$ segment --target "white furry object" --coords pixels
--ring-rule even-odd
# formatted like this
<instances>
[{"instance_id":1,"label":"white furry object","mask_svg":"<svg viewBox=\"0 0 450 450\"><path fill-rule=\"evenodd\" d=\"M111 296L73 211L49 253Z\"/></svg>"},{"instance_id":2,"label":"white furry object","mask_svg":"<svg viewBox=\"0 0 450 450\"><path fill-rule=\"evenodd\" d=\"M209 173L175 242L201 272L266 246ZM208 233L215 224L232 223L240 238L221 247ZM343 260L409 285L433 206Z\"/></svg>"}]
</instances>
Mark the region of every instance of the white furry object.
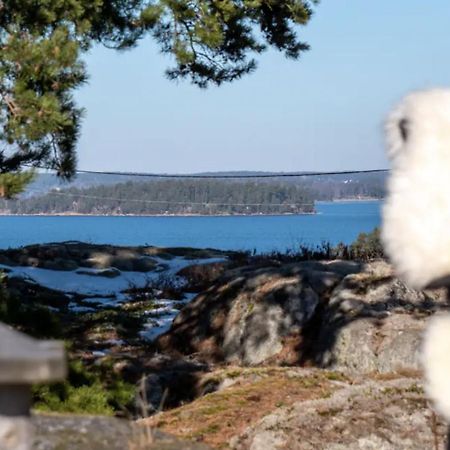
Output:
<instances>
[{"instance_id":1,"label":"white furry object","mask_svg":"<svg viewBox=\"0 0 450 450\"><path fill-rule=\"evenodd\" d=\"M390 114L386 123L386 138L389 156L392 163L392 171L388 184L388 197L383 210L383 221L382 238L385 249L399 275L413 288L422 289L433 281L450 275L450 89L435 89L409 94Z\"/></svg>"},{"instance_id":2,"label":"white furry object","mask_svg":"<svg viewBox=\"0 0 450 450\"><path fill-rule=\"evenodd\" d=\"M450 421L450 315L437 316L431 319L429 325L425 334L422 352L422 361L425 371L425 377L426 381L425 386L426 392L429 397L433 399L436 410L445 417L447 421Z\"/></svg>"}]
</instances>

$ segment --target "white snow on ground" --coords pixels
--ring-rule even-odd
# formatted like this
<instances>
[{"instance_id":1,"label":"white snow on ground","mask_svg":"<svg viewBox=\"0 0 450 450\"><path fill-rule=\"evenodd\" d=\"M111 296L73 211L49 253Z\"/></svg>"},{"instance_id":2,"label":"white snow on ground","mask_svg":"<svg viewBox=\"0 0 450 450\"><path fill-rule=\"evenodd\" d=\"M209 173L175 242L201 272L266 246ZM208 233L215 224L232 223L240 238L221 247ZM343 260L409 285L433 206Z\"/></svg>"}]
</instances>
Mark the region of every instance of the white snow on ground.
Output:
<instances>
[{"instance_id":1,"label":"white snow on ground","mask_svg":"<svg viewBox=\"0 0 450 450\"><path fill-rule=\"evenodd\" d=\"M159 265L151 272L133 272L121 271L117 277L111 278L95 275L105 271L105 269L94 269L82 268L72 271L60 271L24 266L10 266L0 265L0 270L7 269L9 277L20 277L45 287L65 293L70 299L76 294L89 297L83 299L83 303L91 304L92 306L79 305L75 302L70 302L68 306L71 311L80 313L89 312L95 312L98 307L94 304L99 304L104 307L110 307L128 301L132 295L122 292L132 287L142 288L161 277L166 277L180 286L185 285L185 280L181 277L177 277L176 273L186 267L199 264L208 264L227 261L227 258L186 259L178 256L171 259L153 258ZM155 301L157 307L146 312L149 320L145 323L144 328L140 333L141 337L147 340L153 340L168 330L179 311L173 305L182 305L192 300L196 294L186 293L184 300L160 299Z\"/></svg>"},{"instance_id":2,"label":"white snow on ground","mask_svg":"<svg viewBox=\"0 0 450 450\"><path fill-rule=\"evenodd\" d=\"M76 293L80 295L93 296L107 296L116 295L132 287L143 288L150 282L156 280L162 276L166 276L172 278L180 270L186 267L197 264L206 264L225 261L225 258L209 258L194 260L189 260L179 257L175 257L170 260L158 258L154 258L161 266L160 270L148 272L130 272L122 271L118 277L111 278L81 274L76 271L58 271L26 266L19 266L15 267L0 265L0 270L5 269L9 271L8 276L25 278L47 288L67 293ZM95 273L95 269L90 269L89 272ZM104 269L96 271L101 273Z\"/></svg>"},{"instance_id":3,"label":"white snow on ground","mask_svg":"<svg viewBox=\"0 0 450 450\"><path fill-rule=\"evenodd\" d=\"M160 315L157 319L150 320L144 325L144 329L140 332L140 336L145 339L151 341L155 339L162 334L168 331L175 317L179 312L177 309L176 313L169 313L164 315Z\"/></svg>"},{"instance_id":4,"label":"white snow on ground","mask_svg":"<svg viewBox=\"0 0 450 450\"><path fill-rule=\"evenodd\" d=\"M97 310L95 309L96 308L83 306L73 302L68 303L68 307L71 311L76 312L82 313L85 312L94 312Z\"/></svg>"},{"instance_id":5,"label":"white snow on ground","mask_svg":"<svg viewBox=\"0 0 450 450\"><path fill-rule=\"evenodd\" d=\"M10 277L21 277L33 281L42 286L55 290L67 293L76 293L80 295L93 295L106 296L113 295L129 288L132 286L143 287L150 281L157 278L154 273L123 272L118 276L114 278L110 278L80 274L75 271L60 271L31 267L8 267L11 270L8 275ZM0 264L0 269L7 267Z\"/></svg>"},{"instance_id":6,"label":"white snow on ground","mask_svg":"<svg viewBox=\"0 0 450 450\"><path fill-rule=\"evenodd\" d=\"M113 307L125 302L128 300L126 296L120 297L122 298L118 298L115 296L111 297L91 297L85 298L83 299L83 303L88 303L93 304L93 308L94 307L98 304L99 304L105 307Z\"/></svg>"},{"instance_id":7,"label":"white snow on ground","mask_svg":"<svg viewBox=\"0 0 450 450\"><path fill-rule=\"evenodd\" d=\"M192 299L195 294L185 294L186 298L182 300L161 299L156 301L156 307L146 312L148 319L144 326L143 330L140 331L140 336L144 339L151 341L155 339L160 335L168 331L174 319L179 314L179 309L175 308L176 305L184 305Z\"/></svg>"}]
</instances>

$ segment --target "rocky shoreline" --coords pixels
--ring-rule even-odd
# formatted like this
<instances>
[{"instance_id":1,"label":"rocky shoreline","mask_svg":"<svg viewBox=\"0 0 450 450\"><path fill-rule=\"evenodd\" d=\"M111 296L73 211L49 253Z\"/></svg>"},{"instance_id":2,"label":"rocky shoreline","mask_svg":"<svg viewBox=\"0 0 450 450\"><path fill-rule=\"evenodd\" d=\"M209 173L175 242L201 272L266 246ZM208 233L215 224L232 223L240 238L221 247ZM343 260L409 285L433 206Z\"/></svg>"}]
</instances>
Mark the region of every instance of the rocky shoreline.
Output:
<instances>
[{"instance_id":1,"label":"rocky shoreline","mask_svg":"<svg viewBox=\"0 0 450 450\"><path fill-rule=\"evenodd\" d=\"M448 308L445 291L414 292L396 278L390 265L384 261L282 261L232 252L191 249L161 249L153 247L116 247L70 242L0 251L0 265L6 272L5 289L20 298L24 304L49 310L63 325L62 338L71 340L70 358L83 363L87 370L109 370L119 379L136 385L137 398L146 397L145 415L135 425L153 430L157 429L217 448L264 450L279 448L298 449L424 449L443 444L445 437L444 425L434 414L423 393L420 362L421 335L429 316ZM43 274L58 274L59 288L64 277L74 277L82 294L54 287ZM38 416L41 442L47 438L47 447L35 445L40 449L53 448L45 416ZM117 286L110 296L90 295L86 287L98 285ZM122 290L119 281L131 276L153 281ZM156 317L166 315L166 324L149 340L141 331L157 326ZM109 448L98 443L87 448L98 450ZM92 310L74 310L71 303L80 307L88 305ZM34 330L28 322L20 326L25 331ZM76 424L71 435L76 436Z\"/></svg>"}]
</instances>

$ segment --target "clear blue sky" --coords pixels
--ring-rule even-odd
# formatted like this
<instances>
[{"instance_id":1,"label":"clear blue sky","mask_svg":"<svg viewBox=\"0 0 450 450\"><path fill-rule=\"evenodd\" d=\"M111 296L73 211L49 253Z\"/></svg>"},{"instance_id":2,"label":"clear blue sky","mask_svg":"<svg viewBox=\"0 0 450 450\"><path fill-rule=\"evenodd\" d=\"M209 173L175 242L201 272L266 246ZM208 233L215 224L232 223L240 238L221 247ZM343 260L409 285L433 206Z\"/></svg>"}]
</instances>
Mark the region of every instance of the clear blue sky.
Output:
<instances>
[{"instance_id":1,"label":"clear blue sky","mask_svg":"<svg viewBox=\"0 0 450 450\"><path fill-rule=\"evenodd\" d=\"M186 82L173 83L167 80L162 72L171 62L166 56L160 55L151 42L145 42L137 49L121 54L97 47L87 58L91 81L77 95L78 102L87 108L79 150L79 167L84 169L129 170L160 172L188 172L230 170L263 170L272 171L367 169L388 166L383 152L382 129L383 117L392 105L405 93L413 89L450 85L450 0L397 0L322 0L311 23L301 30L301 35L312 47L299 61L286 60L281 54L270 52L260 58L257 72L229 85L202 91Z\"/></svg>"}]
</instances>

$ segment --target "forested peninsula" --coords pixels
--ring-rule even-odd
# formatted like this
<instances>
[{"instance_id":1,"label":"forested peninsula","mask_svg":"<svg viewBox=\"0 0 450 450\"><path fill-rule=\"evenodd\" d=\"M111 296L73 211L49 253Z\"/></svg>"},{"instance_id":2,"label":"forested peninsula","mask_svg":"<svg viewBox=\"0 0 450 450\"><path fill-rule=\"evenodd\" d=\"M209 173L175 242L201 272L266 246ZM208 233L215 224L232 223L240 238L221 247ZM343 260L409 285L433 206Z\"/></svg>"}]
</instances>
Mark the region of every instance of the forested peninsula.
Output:
<instances>
[{"instance_id":1,"label":"forested peninsula","mask_svg":"<svg viewBox=\"0 0 450 450\"><path fill-rule=\"evenodd\" d=\"M2 201L0 207L3 214L69 214L92 215L242 215L297 214L314 213L314 197L309 189L301 185L273 183L237 182L210 180L164 180L144 182L128 182L109 185L92 186L86 189L73 188L65 189L54 189L44 195L16 200Z\"/></svg>"},{"instance_id":2,"label":"forested peninsula","mask_svg":"<svg viewBox=\"0 0 450 450\"><path fill-rule=\"evenodd\" d=\"M358 174L351 177L338 175L297 178L276 177L272 179L169 179L103 176L99 175L81 174L72 183L62 183L54 175L40 174L27 190L17 200L0 200L0 214L23 215L163 215L251 215L310 214L315 212L314 201L332 201L344 199L379 199L385 196L385 174ZM267 173L239 172L223 173L213 175L267 175Z\"/></svg>"}]
</instances>

